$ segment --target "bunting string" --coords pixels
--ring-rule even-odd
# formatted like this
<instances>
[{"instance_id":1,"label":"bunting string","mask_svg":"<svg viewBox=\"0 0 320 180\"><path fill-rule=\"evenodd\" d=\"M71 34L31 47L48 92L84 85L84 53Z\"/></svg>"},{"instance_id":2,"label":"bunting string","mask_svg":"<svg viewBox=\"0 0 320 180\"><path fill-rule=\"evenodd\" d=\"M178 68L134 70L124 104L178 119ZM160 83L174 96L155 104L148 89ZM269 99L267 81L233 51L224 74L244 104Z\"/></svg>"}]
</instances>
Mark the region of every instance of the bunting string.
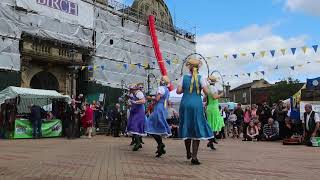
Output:
<instances>
[{"instance_id":1,"label":"bunting string","mask_svg":"<svg viewBox=\"0 0 320 180\"><path fill-rule=\"evenodd\" d=\"M305 56L310 48L314 53L317 53L319 45L314 45L310 46L306 46L298 47L286 48L278 49L264 50L257 52L245 53L247 52L234 53L230 55L225 53L223 56L217 56L217 55L210 57L206 57L209 59L215 58L218 59L222 58L225 59L238 59L242 57L246 57L257 58L257 55L259 55L261 59L269 55L273 58L274 57L277 55L283 55L281 56L290 55L286 53L290 51L292 55L296 55L297 51L300 50Z\"/></svg>"},{"instance_id":2,"label":"bunting string","mask_svg":"<svg viewBox=\"0 0 320 180\"><path fill-rule=\"evenodd\" d=\"M221 75L224 77L231 77L229 78L235 77L239 78L241 76L246 76L250 77L255 74L256 75L264 75L262 76L266 75L266 72L269 71L279 70L280 69L279 65L276 65L276 66L272 68L267 70L263 70L254 72L249 72L236 74L230 75ZM320 60L319 60L312 62L308 61L302 64L292 65L291 66L281 67L281 69L289 68L289 69L293 71L297 70L297 67L301 68L302 67L303 67L308 64L315 63L320 64Z\"/></svg>"}]
</instances>

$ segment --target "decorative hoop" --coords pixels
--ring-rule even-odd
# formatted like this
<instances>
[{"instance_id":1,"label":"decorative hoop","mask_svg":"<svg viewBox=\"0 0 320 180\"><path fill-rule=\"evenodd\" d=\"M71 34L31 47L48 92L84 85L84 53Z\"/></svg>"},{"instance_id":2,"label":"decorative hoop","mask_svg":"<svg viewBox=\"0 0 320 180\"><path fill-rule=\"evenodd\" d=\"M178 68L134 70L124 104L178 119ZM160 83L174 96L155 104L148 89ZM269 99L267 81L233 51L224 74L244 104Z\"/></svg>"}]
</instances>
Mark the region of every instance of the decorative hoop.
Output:
<instances>
[{"instance_id":1,"label":"decorative hoop","mask_svg":"<svg viewBox=\"0 0 320 180\"><path fill-rule=\"evenodd\" d=\"M196 55L200 56L200 60L204 60L205 63L207 67L207 72L208 76L206 77L209 77L210 73L209 66L207 60L206 61L205 57L198 53L193 53L189 55L184 59L184 60L182 64L180 76L183 76L183 69L186 63L191 56Z\"/></svg>"}]
</instances>

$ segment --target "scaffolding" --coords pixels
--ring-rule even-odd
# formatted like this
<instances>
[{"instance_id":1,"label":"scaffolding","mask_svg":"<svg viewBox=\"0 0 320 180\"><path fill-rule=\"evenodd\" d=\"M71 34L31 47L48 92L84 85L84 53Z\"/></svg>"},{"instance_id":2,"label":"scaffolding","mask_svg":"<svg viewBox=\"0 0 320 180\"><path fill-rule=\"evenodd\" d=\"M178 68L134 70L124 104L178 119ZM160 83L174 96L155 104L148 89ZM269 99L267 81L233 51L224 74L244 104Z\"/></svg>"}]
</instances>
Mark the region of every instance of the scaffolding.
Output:
<instances>
[{"instance_id":1,"label":"scaffolding","mask_svg":"<svg viewBox=\"0 0 320 180\"><path fill-rule=\"evenodd\" d=\"M194 42L195 41L196 33L196 26L194 26L184 20L180 20L175 18L175 23L179 23L183 28L178 27L172 24L169 24L160 20L156 20L156 26L157 30L165 32L173 35L177 35L184 38ZM148 16L142 12L139 12L129 6L119 2L115 0L106 0L107 2L107 6L112 9L122 14L123 18L126 19L136 22L143 25L147 25L148 23Z\"/></svg>"}]
</instances>

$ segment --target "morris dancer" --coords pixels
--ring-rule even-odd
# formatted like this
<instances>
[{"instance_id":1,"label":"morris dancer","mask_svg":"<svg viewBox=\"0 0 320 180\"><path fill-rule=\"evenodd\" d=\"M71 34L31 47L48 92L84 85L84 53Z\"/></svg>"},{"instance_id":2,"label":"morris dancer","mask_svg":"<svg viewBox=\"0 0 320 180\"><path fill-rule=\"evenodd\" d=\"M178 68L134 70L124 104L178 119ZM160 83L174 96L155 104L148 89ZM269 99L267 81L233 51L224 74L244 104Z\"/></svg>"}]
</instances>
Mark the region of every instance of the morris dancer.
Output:
<instances>
[{"instance_id":1,"label":"morris dancer","mask_svg":"<svg viewBox=\"0 0 320 180\"><path fill-rule=\"evenodd\" d=\"M149 117L146 124L146 132L152 136L158 144L156 153L156 157L160 157L164 154L166 154L165 148L165 144L162 141L162 137L168 137L172 135L171 130L166 120L168 113L167 109L169 97L169 92L168 85L170 84L170 80L167 76L163 76L160 83L160 87L158 88L156 97L153 98L156 102L153 111Z\"/></svg>"},{"instance_id":2,"label":"morris dancer","mask_svg":"<svg viewBox=\"0 0 320 180\"><path fill-rule=\"evenodd\" d=\"M221 131L221 130L224 126L224 122L223 118L220 113L219 108L219 104L218 99L222 97L223 95L223 93L219 94L217 89L215 86L216 81L217 83L217 78L213 76L210 76L208 80L210 84L209 88L209 92L207 96L207 107L206 112L209 126L211 127L212 131L217 133ZM215 139L210 139L208 145L207 143L207 147L209 147L213 150L215 150L213 143L217 143Z\"/></svg>"},{"instance_id":3,"label":"morris dancer","mask_svg":"<svg viewBox=\"0 0 320 180\"><path fill-rule=\"evenodd\" d=\"M131 105L130 114L128 121L127 130L128 134L132 135L134 139L135 146L133 147L133 151L137 151L138 149L142 148L141 141L141 136L146 136L146 134L144 130L145 122L145 112L144 105L146 101L144 96L142 92L139 90L137 86L135 86L134 88L133 86L133 91L130 97L130 101Z\"/></svg>"},{"instance_id":4,"label":"morris dancer","mask_svg":"<svg viewBox=\"0 0 320 180\"><path fill-rule=\"evenodd\" d=\"M184 75L177 89L177 94L183 94L182 100L180 106L180 112L179 110L180 118L179 133L180 137L184 140L187 154L187 159L192 158L191 164L195 165L199 165L201 164L198 159L197 156L200 140L206 140L211 139L214 137L205 117L202 103L201 94L201 90L203 90L205 94L208 94L208 88L207 83L205 78L198 74L198 70L201 64L201 61L196 59L188 59L186 66L189 68L190 74ZM191 144L192 139L192 154L190 150Z\"/></svg>"}]
</instances>

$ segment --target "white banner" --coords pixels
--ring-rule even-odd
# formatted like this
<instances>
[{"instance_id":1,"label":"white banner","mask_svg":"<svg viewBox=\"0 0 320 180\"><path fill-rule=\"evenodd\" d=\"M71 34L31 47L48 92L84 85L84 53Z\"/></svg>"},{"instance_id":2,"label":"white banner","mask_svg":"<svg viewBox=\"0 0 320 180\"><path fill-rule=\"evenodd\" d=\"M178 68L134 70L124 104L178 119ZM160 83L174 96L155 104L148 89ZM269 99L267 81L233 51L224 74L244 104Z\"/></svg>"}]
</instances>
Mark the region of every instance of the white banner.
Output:
<instances>
[{"instance_id":1,"label":"white banner","mask_svg":"<svg viewBox=\"0 0 320 180\"><path fill-rule=\"evenodd\" d=\"M302 116L305 111L304 107L305 107L306 104L311 104L313 109L313 111L318 112L316 113L320 113L320 101L301 101L300 104L300 114L301 112Z\"/></svg>"},{"instance_id":2,"label":"white banner","mask_svg":"<svg viewBox=\"0 0 320 180\"><path fill-rule=\"evenodd\" d=\"M87 28L93 28L94 18L94 14L93 5L90 4L80 0L16 0L18 8L19 7L21 7L30 11L34 11L41 15L50 17L58 19L64 22L67 22L75 24L79 24Z\"/></svg>"}]
</instances>

